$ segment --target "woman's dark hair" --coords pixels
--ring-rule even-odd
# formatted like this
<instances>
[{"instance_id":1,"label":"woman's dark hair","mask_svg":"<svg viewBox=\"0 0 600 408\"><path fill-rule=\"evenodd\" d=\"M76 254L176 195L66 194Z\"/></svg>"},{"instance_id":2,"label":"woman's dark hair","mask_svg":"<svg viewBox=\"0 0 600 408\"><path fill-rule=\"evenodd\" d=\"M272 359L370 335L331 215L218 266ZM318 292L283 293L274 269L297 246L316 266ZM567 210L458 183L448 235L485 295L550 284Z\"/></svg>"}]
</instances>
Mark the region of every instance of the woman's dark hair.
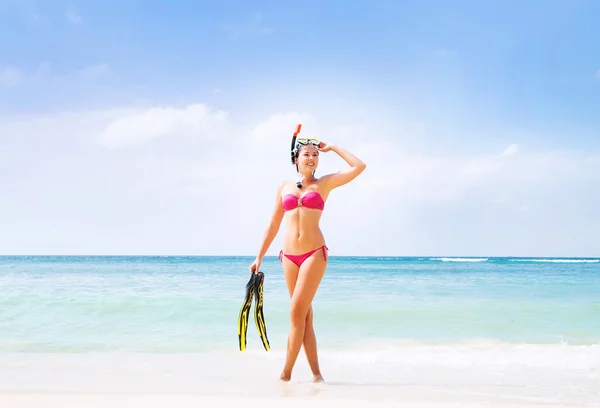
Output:
<instances>
[{"instance_id":1,"label":"woman's dark hair","mask_svg":"<svg viewBox=\"0 0 600 408\"><path fill-rule=\"evenodd\" d=\"M298 171L298 166L296 162L297 157L298 158L300 150L302 146L303 145L297 144L296 145L292 152L291 151L292 159L292 164L294 164L296 168L297 173Z\"/></svg>"}]
</instances>

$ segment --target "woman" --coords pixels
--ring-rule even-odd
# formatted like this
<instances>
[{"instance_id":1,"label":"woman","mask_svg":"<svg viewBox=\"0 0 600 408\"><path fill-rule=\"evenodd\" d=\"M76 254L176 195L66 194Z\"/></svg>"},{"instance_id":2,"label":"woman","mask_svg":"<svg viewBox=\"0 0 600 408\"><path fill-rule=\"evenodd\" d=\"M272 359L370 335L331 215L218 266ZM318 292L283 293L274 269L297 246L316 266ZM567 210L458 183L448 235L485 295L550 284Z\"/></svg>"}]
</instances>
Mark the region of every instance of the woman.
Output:
<instances>
[{"instance_id":1,"label":"woman","mask_svg":"<svg viewBox=\"0 0 600 408\"><path fill-rule=\"evenodd\" d=\"M363 172L367 165L340 146L304 139L305 143L296 143L292 155L297 171L302 177L302 182L285 181L278 187L275 205L269 226L265 232L258 255L250 267L251 273L257 273L263 258L279 230L282 219L286 218L287 230L279 257L282 264L286 283L291 299L290 317L291 325L288 340L286 361L280 377L282 381L290 381L295 363L302 344L315 382L323 381L319 366L317 351L317 343L313 323L312 302L327 266L327 247L319 225L325 201L332 190L350 182ZM314 175L319 163L319 153L323 153L333 151L348 163L349 167L342 171L317 178Z\"/></svg>"}]
</instances>

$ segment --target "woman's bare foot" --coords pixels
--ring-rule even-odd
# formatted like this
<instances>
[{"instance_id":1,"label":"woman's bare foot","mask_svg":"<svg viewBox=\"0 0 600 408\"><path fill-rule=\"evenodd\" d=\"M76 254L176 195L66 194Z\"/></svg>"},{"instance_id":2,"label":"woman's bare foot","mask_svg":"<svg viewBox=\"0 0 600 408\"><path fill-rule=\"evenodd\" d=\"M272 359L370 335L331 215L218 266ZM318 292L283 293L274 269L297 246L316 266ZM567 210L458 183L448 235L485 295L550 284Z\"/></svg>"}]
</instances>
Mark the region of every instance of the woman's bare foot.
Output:
<instances>
[{"instance_id":1,"label":"woman's bare foot","mask_svg":"<svg viewBox=\"0 0 600 408\"><path fill-rule=\"evenodd\" d=\"M291 380L291 376L289 375L285 375L287 374L282 373L280 376L279 380L285 382L289 382Z\"/></svg>"},{"instance_id":2,"label":"woman's bare foot","mask_svg":"<svg viewBox=\"0 0 600 408\"><path fill-rule=\"evenodd\" d=\"M324 382L325 381L321 374L318 374L313 376L313 382L318 383Z\"/></svg>"}]
</instances>

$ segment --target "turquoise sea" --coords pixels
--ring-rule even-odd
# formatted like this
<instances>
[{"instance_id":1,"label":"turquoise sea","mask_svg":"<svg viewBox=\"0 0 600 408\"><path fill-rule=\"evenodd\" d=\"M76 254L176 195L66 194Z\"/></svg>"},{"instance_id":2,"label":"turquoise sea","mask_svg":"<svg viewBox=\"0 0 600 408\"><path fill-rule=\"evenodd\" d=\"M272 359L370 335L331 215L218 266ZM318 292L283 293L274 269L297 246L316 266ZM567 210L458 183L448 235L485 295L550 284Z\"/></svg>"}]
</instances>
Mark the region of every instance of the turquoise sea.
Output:
<instances>
[{"instance_id":1,"label":"turquoise sea","mask_svg":"<svg viewBox=\"0 0 600 408\"><path fill-rule=\"evenodd\" d=\"M331 257L327 272L314 302L315 320L319 344L326 348L354 348L376 343L394 344L409 341L428 343L454 343L482 339L510 342L583 345L600 344L600 264L597 259L449 258L341 258ZM248 257L110 257L96 256L60 257L5 257L0 257L0 351L37 352L133 351L138 352L194 352L237 348L237 322L252 259ZM274 347L283 346L287 333L289 301L278 258L265 258L261 269L265 272L265 316L270 340ZM250 349L262 346L251 324L248 339Z\"/></svg>"},{"instance_id":2,"label":"turquoise sea","mask_svg":"<svg viewBox=\"0 0 600 408\"><path fill-rule=\"evenodd\" d=\"M314 302L315 324L325 379L353 384L372 381L374 387L392 384L449 385L456 389L498 390L558 401L599 401L600 365L600 258L575 258L333 257ZM251 316L248 331L248 350L241 354L238 349L237 320L249 274L250 257L104 256L4 256L0 258L0 352L5 372L0 391L24 386L17 378L49 371L51 366L77 361L123 361L140 368L166 364L155 381L165 383L165 372L220 365L220 378L232 380L239 364L262 368L265 378L276 378L283 361L287 337L289 300L278 258L266 256L261 267L266 276L264 312L272 351L264 351ZM310 379L302 351L298 361L297 376ZM568 390L554 396L558 385L569 384ZM68 387L76 383L67 381L61 384ZM205 379L209 374L194 373ZM186 382L179 378L178 386Z\"/></svg>"}]
</instances>

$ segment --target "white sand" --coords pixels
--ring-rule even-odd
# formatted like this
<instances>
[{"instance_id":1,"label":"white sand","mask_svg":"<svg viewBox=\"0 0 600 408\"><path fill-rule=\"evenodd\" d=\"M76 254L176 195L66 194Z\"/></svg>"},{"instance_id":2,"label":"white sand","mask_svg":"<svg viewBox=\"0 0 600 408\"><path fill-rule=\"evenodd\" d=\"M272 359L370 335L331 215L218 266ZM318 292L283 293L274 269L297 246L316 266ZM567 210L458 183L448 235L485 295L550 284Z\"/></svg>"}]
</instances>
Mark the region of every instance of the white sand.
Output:
<instances>
[{"instance_id":1,"label":"white sand","mask_svg":"<svg viewBox=\"0 0 600 408\"><path fill-rule=\"evenodd\" d=\"M597 360L570 358L561 360L561 364L540 357L509 360L510 353L501 353L497 359L466 360L474 351L449 358L432 349L428 359L406 357L381 361L354 354L338 357L331 353L323 353L322 364L326 384L310 383L311 374L304 359L300 359L291 384L277 382L284 355L277 352L265 352L156 355L117 353L43 354L0 354L0 408L93 407L131 407L154 408L217 407L239 402L248 407L328 407L333 403L342 403L346 407L484 408L553 407L600 407L600 372Z\"/></svg>"},{"instance_id":2,"label":"white sand","mask_svg":"<svg viewBox=\"0 0 600 408\"><path fill-rule=\"evenodd\" d=\"M200 395L144 395L60 394L43 394L0 394L0 407L5 408L100 408L142 407L147 408L186 408L240 406L249 407L282 407L293 408L298 407L327 408L341 404L349 408L382 407L451 408L526 408L536 407L543 408L570 407L575 408L576 406L545 404L524 404L505 402L455 402L406 400L376 401L338 398L300 397L219 397ZM591 407L594 405L585 405Z\"/></svg>"}]
</instances>

